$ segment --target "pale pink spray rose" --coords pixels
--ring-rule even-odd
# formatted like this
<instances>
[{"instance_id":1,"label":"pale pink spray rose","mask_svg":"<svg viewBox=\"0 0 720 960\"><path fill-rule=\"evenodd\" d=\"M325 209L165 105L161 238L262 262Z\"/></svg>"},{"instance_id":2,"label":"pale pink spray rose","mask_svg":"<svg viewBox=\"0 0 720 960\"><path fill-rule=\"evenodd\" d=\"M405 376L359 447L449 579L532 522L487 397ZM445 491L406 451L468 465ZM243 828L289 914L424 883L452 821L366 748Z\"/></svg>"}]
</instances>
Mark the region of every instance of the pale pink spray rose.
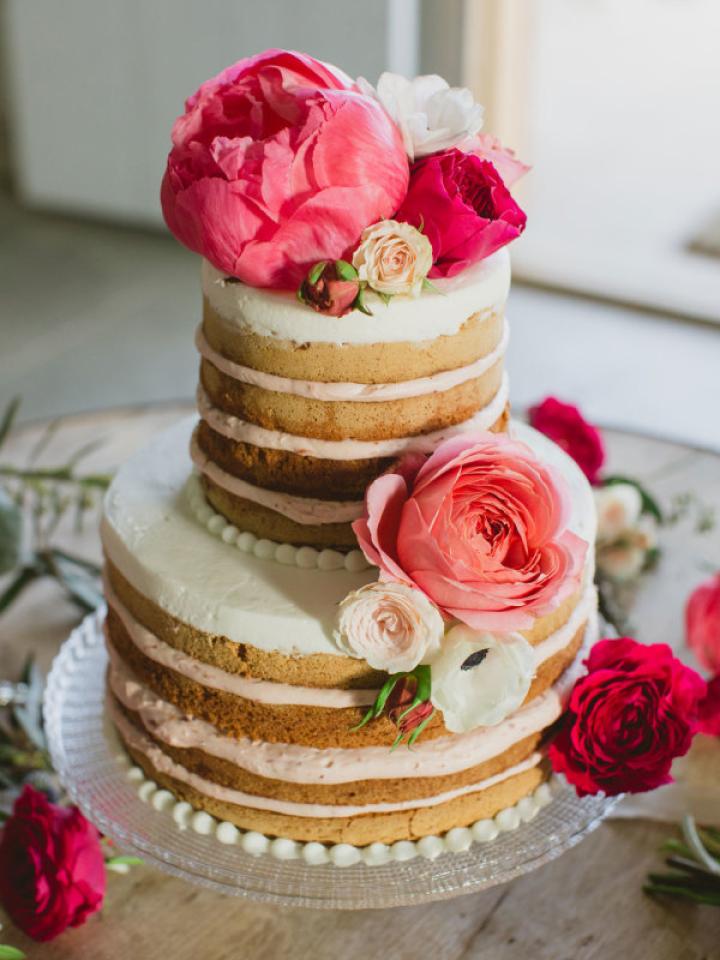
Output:
<instances>
[{"instance_id":1,"label":"pale pink spray rose","mask_svg":"<svg viewBox=\"0 0 720 960\"><path fill-rule=\"evenodd\" d=\"M477 630L508 631L528 629L536 618L550 612L579 588L588 543L567 529L571 495L562 477L538 460L528 446L499 434L481 433L454 437L440 445L428 459L412 455L371 484L365 497L366 515L352 525L366 557L380 567L382 579L407 583L422 591L449 618L456 618Z\"/></svg>"},{"instance_id":2,"label":"pale pink spray rose","mask_svg":"<svg viewBox=\"0 0 720 960\"><path fill-rule=\"evenodd\" d=\"M235 64L204 84L186 102L184 114L176 120L161 193L162 209L169 228L182 243L207 258L216 268L251 285L296 290L311 266L319 261L341 259L355 245L366 225L392 215L405 197L408 180L408 163L399 130L376 99L362 94L342 71L293 51L270 50Z\"/></svg>"}]
</instances>

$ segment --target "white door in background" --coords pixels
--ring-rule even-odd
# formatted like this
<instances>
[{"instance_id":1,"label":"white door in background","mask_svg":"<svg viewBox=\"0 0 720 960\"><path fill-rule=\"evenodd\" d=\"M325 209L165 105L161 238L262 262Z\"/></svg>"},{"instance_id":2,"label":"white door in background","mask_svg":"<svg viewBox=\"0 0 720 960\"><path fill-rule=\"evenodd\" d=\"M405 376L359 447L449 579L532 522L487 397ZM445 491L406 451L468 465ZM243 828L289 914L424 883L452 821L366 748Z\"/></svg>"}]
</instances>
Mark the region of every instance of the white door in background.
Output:
<instances>
[{"instance_id":1,"label":"white door in background","mask_svg":"<svg viewBox=\"0 0 720 960\"><path fill-rule=\"evenodd\" d=\"M9 107L14 176L21 198L34 206L149 225L160 222L159 185L168 149L171 124L181 110L183 98L193 92L201 82L237 59L273 46L299 49L342 66L351 76L364 75L373 81L385 68L411 75L417 72L420 30L417 0L238 0L6 0L4 13L9 82Z\"/></svg>"}]
</instances>

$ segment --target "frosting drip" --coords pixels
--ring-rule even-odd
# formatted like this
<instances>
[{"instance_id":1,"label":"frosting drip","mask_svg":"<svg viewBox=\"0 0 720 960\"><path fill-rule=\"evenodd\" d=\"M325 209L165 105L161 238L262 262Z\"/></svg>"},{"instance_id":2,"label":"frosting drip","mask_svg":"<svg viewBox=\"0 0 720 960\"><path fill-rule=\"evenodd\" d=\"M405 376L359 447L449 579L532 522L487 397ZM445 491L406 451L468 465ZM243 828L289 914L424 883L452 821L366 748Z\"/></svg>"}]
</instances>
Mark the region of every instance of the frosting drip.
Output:
<instances>
[{"instance_id":1,"label":"frosting drip","mask_svg":"<svg viewBox=\"0 0 720 960\"><path fill-rule=\"evenodd\" d=\"M213 406L201 384L198 388L197 399L199 413L212 429L226 438L260 447L322 459L341 461L367 459L394 456L409 452L432 453L440 443L452 436L474 430L483 431L488 429L501 417L508 398L508 378L505 372L498 391L488 405L480 409L470 418L456 425L422 435L374 441L347 440L333 441L304 437L279 431L269 430L243 420Z\"/></svg>"},{"instance_id":2,"label":"frosting drip","mask_svg":"<svg viewBox=\"0 0 720 960\"><path fill-rule=\"evenodd\" d=\"M348 817L374 813L387 813L435 806L465 795L484 790L538 765L543 757L537 751L524 761L494 776L473 784L428 797L397 802L371 803L364 805L340 805L300 803L259 796L223 786L201 777L175 762L129 721L112 702L109 707L112 719L128 747L146 757L156 771L188 785L204 795L225 803L294 816L317 818L331 818Z\"/></svg>"},{"instance_id":3,"label":"frosting drip","mask_svg":"<svg viewBox=\"0 0 720 960\"><path fill-rule=\"evenodd\" d=\"M201 327L196 332L195 343L200 354L221 372L234 379L269 391L329 402L347 401L356 402L381 402L418 397L437 392L443 392L484 374L502 357L506 349L509 336L506 322L501 341L491 353L466 366L438 373L422 378L383 384L362 384L346 382L329 383L288 378L260 371L237 363L223 356L207 342Z\"/></svg>"}]
</instances>

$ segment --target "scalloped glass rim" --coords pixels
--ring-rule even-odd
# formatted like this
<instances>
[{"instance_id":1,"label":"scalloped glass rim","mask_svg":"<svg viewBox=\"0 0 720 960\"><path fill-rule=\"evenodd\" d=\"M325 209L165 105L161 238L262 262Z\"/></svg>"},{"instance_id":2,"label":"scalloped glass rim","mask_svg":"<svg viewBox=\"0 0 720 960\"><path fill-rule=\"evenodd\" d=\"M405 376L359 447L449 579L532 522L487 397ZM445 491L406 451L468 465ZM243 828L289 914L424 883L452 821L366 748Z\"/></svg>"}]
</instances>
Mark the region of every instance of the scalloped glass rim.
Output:
<instances>
[{"instance_id":1,"label":"scalloped glass rim","mask_svg":"<svg viewBox=\"0 0 720 960\"><path fill-rule=\"evenodd\" d=\"M97 827L121 847L167 873L220 892L283 905L335 909L365 909L415 904L474 892L507 881L539 867L575 845L600 824L620 798L590 797L579 799L570 788L563 788L533 820L484 844L476 843L465 852L445 853L434 860L421 858L371 867L361 863L352 866L310 865L301 860L278 861L268 856L253 857L238 846L224 846L214 837L180 830L172 817L145 804L137 795L137 786L127 779L127 764L119 761L119 748L104 716L106 656L101 625L105 610L98 610L74 630L57 655L48 680L44 709L50 752L54 765L72 800Z\"/></svg>"}]
</instances>

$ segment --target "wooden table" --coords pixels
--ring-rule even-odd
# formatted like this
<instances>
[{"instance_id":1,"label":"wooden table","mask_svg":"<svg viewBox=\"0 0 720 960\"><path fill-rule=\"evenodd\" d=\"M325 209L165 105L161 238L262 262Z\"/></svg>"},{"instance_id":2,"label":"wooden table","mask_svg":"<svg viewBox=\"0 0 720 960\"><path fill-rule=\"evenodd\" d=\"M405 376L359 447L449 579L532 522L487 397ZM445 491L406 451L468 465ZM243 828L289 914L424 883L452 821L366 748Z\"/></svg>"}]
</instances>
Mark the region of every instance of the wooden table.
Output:
<instances>
[{"instance_id":1,"label":"wooden table","mask_svg":"<svg viewBox=\"0 0 720 960\"><path fill-rule=\"evenodd\" d=\"M106 960L171 958L175 960L311 960L351 960L376 957L391 960L498 960L527 957L536 960L592 960L631 957L635 960L707 960L720 957L720 910L648 899L640 890L645 874L660 863L656 848L671 828L645 821L606 822L582 844L536 872L486 892L430 905L363 912L286 909L225 897L186 884L142 866L127 876L110 875L107 903L101 917L47 945L34 945L6 923L0 940L19 946L32 958ZM679 649L682 643L682 604L689 590L711 566L720 567L720 533L693 536L686 521L663 531L664 555L659 569L647 580L634 613L640 639L668 642ZM611 469L644 478L663 501L690 490L720 511L720 456L616 431L607 431ZM103 437L104 445L86 462L89 470L113 468L154 433L191 409L177 405L112 411L66 419L43 457L56 464L89 439ZM14 677L28 652L34 650L45 667L78 617L52 583L38 583L0 621L0 676ZM35 424L18 431L3 450L0 461L22 461L44 425ZM61 531L74 548L88 556L98 556L97 536L92 528L79 539L69 530Z\"/></svg>"}]
</instances>

